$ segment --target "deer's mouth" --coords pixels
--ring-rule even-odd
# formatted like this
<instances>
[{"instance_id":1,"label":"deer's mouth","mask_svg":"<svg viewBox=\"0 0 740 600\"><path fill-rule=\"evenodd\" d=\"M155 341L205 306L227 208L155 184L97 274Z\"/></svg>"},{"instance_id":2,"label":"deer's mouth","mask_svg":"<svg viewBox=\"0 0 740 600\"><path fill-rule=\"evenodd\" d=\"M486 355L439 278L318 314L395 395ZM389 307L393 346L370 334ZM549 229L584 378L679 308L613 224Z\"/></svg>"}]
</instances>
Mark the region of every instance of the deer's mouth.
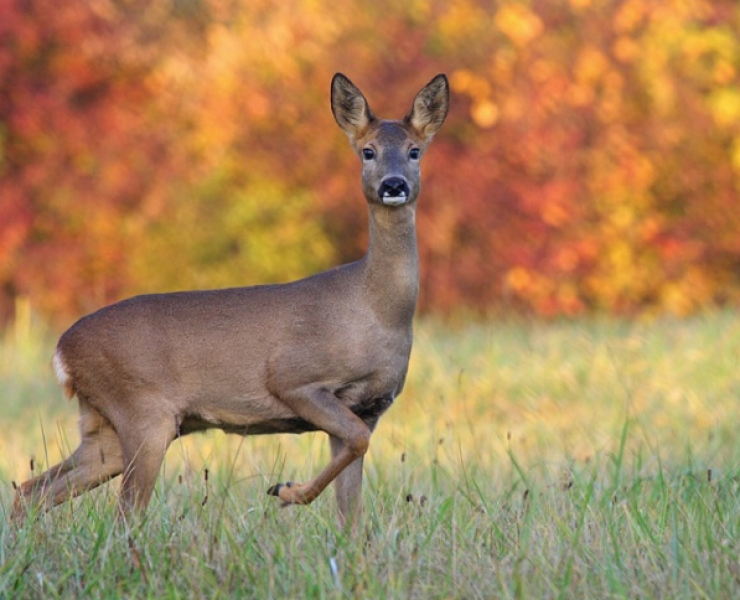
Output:
<instances>
[{"instance_id":1,"label":"deer's mouth","mask_svg":"<svg viewBox=\"0 0 740 600\"><path fill-rule=\"evenodd\" d=\"M407 201L408 197L406 193L401 193L394 196L387 192L382 196L382 203L389 206L398 206L403 204Z\"/></svg>"}]
</instances>

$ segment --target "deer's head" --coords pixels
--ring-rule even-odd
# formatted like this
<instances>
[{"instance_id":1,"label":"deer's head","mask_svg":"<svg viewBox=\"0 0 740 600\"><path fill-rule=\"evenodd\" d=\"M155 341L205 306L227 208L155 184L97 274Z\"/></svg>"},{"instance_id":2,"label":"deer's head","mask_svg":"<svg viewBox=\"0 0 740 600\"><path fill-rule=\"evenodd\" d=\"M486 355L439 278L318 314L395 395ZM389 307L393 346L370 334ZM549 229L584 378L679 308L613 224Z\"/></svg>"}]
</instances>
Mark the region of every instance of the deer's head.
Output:
<instances>
[{"instance_id":1,"label":"deer's head","mask_svg":"<svg viewBox=\"0 0 740 600\"><path fill-rule=\"evenodd\" d=\"M339 126L348 136L362 163L363 190L368 202L393 207L401 206L416 202L420 189L420 161L433 136L442 126L449 108L449 88L447 78L441 74L432 79L416 96L409 112L402 120L386 120L376 118L363 94L346 76L339 73L333 77L331 89L331 105L334 116Z\"/></svg>"}]
</instances>

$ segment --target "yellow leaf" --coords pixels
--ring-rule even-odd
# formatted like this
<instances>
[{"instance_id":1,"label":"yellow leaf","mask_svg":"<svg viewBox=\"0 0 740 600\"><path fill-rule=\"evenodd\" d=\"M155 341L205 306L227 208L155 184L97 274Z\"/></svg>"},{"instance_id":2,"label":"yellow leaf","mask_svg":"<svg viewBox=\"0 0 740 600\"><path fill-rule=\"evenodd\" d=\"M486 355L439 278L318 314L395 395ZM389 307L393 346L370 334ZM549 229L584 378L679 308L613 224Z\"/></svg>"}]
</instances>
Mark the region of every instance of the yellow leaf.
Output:
<instances>
[{"instance_id":1,"label":"yellow leaf","mask_svg":"<svg viewBox=\"0 0 740 600\"><path fill-rule=\"evenodd\" d=\"M521 47L526 45L541 34L544 28L542 22L537 15L532 12L529 8L520 4L506 4L497 11L494 21L498 29L504 33L517 46Z\"/></svg>"},{"instance_id":2,"label":"yellow leaf","mask_svg":"<svg viewBox=\"0 0 740 600\"><path fill-rule=\"evenodd\" d=\"M499 116L499 109L494 103L488 100L476 103L471 109L471 116L476 125L482 128L489 128L493 126L497 123Z\"/></svg>"},{"instance_id":3,"label":"yellow leaf","mask_svg":"<svg viewBox=\"0 0 740 600\"><path fill-rule=\"evenodd\" d=\"M740 90L733 88L725 88L714 91L709 98L709 102L714 118L718 125L725 126L736 124L740 121Z\"/></svg>"}]
</instances>

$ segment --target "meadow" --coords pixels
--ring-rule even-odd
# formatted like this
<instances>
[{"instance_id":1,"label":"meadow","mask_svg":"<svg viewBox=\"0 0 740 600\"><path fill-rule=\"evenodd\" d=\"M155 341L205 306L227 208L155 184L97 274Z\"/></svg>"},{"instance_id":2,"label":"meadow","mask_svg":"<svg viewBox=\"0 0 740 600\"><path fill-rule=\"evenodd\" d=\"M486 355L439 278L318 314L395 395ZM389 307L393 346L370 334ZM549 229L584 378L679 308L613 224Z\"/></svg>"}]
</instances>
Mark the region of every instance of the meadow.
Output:
<instances>
[{"instance_id":1,"label":"meadow","mask_svg":"<svg viewBox=\"0 0 740 600\"><path fill-rule=\"evenodd\" d=\"M740 454L737 442L740 389L740 315L728 311L709 313L682 320L627 321L608 318L546 323L507 319L451 325L428 320L418 322L407 388L380 422L365 463L364 522L359 536L338 529L331 489L310 506L283 508L264 492L276 481L308 479L329 457L324 434L241 438L216 432L178 440L171 446L155 496L145 519L126 528L115 519L116 481L19 526L8 522L14 484L71 452L78 442L75 403L64 400L48 365L56 337L27 314L2 334L0 350L0 598L689 598L734 597L740 587Z\"/></svg>"}]
</instances>

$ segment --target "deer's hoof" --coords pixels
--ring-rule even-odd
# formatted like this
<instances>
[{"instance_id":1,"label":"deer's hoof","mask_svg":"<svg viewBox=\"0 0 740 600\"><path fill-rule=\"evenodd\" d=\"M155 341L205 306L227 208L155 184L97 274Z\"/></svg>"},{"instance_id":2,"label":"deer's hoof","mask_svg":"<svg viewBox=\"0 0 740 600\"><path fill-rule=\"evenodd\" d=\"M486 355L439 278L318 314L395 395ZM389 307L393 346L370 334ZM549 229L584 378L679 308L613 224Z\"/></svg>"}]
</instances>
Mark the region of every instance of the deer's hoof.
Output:
<instances>
[{"instance_id":1,"label":"deer's hoof","mask_svg":"<svg viewBox=\"0 0 740 600\"><path fill-rule=\"evenodd\" d=\"M293 482L287 482L284 484L277 484L268 490L268 494L278 497L282 502L282 507L293 505L305 505L310 503L316 497L306 494L306 485Z\"/></svg>"},{"instance_id":2,"label":"deer's hoof","mask_svg":"<svg viewBox=\"0 0 740 600\"><path fill-rule=\"evenodd\" d=\"M267 490L267 494L273 496L280 497L280 492L281 488L285 487L289 488L293 486L292 482L286 482L285 484L279 483L272 486Z\"/></svg>"}]
</instances>

